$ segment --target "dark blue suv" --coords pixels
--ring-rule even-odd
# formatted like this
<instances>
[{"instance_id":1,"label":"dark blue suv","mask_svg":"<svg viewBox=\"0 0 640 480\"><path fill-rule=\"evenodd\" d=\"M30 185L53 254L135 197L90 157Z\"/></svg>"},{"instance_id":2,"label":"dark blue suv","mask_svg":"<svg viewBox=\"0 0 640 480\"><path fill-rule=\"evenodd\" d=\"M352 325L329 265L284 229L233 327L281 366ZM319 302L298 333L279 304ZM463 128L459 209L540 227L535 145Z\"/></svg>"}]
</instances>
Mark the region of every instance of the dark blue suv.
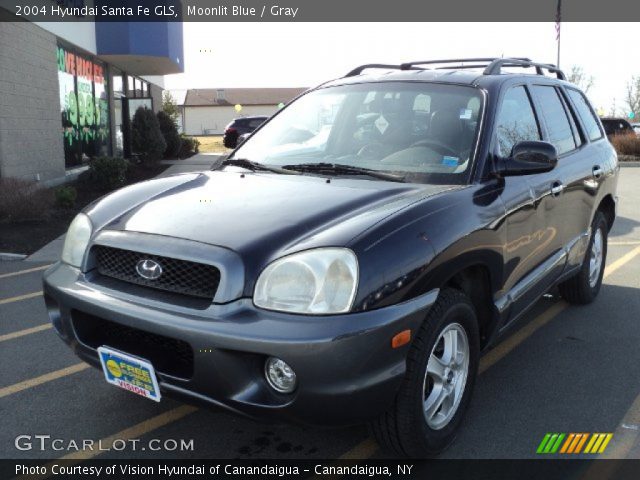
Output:
<instances>
[{"instance_id":1,"label":"dark blue suv","mask_svg":"<svg viewBox=\"0 0 640 480\"><path fill-rule=\"evenodd\" d=\"M607 251L607 237L616 216L618 159L586 97L557 67L524 59L487 58L360 66L345 76L306 92L273 116L213 171L177 175L128 186L93 203L72 221L61 260L44 273L45 300L55 330L80 358L104 371L106 381L155 401L167 395L257 418L327 426L368 422L379 442L397 454L417 457L437 454L453 441L470 402L481 354L491 348L542 295L556 285L567 302L583 305L594 301L601 287Z\"/></svg>"}]
</instances>

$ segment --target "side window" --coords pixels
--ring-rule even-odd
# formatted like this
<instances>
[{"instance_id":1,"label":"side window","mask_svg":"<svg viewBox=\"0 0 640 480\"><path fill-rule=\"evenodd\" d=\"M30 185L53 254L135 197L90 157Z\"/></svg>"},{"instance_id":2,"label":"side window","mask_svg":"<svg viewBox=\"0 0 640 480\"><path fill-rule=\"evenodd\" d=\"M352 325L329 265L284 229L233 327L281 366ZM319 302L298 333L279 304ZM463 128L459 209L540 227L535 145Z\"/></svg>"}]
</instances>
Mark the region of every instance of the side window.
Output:
<instances>
[{"instance_id":1,"label":"side window","mask_svg":"<svg viewBox=\"0 0 640 480\"><path fill-rule=\"evenodd\" d=\"M603 135L594 112L584 95L580 92L571 88L567 88L566 90L585 128L587 137L593 141L602 138Z\"/></svg>"},{"instance_id":2,"label":"side window","mask_svg":"<svg viewBox=\"0 0 640 480\"><path fill-rule=\"evenodd\" d=\"M518 86L507 91L503 99L497 118L496 126L497 136L497 142L500 155L505 158L510 156L513 146L520 141L537 140L541 139L539 128L536 119L528 94L523 86Z\"/></svg>"},{"instance_id":3,"label":"side window","mask_svg":"<svg viewBox=\"0 0 640 480\"><path fill-rule=\"evenodd\" d=\"M549 131L549 140L556 148L559 156L576 148L576 143L569 119L567 113L555 87L537 85L532 88L533 93L540 104L541 114Z\"/></svg>"}]
</instances>

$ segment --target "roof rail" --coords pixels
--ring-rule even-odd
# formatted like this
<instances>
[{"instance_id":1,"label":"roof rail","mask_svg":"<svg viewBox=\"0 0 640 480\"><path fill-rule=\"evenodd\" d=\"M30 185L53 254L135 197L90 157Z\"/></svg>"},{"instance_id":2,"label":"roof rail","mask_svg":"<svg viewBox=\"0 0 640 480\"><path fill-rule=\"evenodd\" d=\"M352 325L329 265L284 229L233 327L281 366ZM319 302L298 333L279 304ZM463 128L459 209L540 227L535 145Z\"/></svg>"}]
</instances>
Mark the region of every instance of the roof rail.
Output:
<instances>
[{"instance_id":1,"label":"roof rail","mask_svg":"<svg viewBox=\"0 0 640 480\"><path fill-rule=\"evenodd\" d=\"M348 77L355 76L361 74L364 70L369 69L386 69L407 70L404 68L402 68L402 65L380 64L367 64L356 67L344 76ZM410 68L413 70L419 70L414 68Z\"/></svg>"},{"instance_id":2,"label":"roof rail","mask_svg":"<svg viewBox=\"0 0 640 480\"><path fill-rule=\"evenodd\" d=\"M357 76L367 69L384 69L407 70L422 70L421 66L447 64L457 64L455 65L446 65L435 67L437 69L455 69L484 68L483 75L494 75L501 74L501 67L520 67L524 68L535 67L537 75L544 75L543 69L551 73L555 73L558 79L567 80L562 70L552 64L537 63L528 58L522 57L505 58L487 57L480 58L468 58L406 62L399 65L379 64L368 64L359 66L348 73L345 77ZM461 64L469 62L473 62L465 65Z\"/></svg>"},{"instance_id":3,"label":"roof rail","mask_svg":"<svg viewBox=\"0 0 640 480\"><path fill-rule=\"evenodd\" d=\"M482 57L478 58L463 58L457 59L435 60L419 61L409 62L401 64L402 69L408 69L415 66L422 65L448 64L455 63L480 62L491 62L496 60L496 57ZM457 65L459 66L443 67L439 68L475 68L471 66ZM527 61L532 61L527 58L517 58L520 60Z\"/></svg>"},{"instance_id":4,"label":"roof rail","mask_svg":"<svg viewBox=\"0 0 640 480\"><path fill-rule=\"evenodd\" d=\"M543 68L551 73L555 73L557 78L562 80L566 80L566 77L563 71L553 64L546 64L533 62L529 59L511 58L500 58L492 61L485 69L483 73L485 75L496 75L501 73L501 67L522 67L524 68L535 67L537 75L544 75Z\"/></svg>"}]
</instances>

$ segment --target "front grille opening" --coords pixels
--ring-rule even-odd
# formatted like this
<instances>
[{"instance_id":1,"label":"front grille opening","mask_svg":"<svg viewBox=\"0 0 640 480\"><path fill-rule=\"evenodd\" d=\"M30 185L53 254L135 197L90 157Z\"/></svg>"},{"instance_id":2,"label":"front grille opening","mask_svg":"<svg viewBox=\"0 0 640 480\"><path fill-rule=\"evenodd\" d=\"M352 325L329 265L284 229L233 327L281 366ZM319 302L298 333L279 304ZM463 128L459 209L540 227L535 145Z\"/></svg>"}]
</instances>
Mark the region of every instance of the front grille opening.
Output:
<instances>
[{"instance_id":1,"label":"front grille opening","mask_svg":"<svg viewBox=\"0 0 640 480\"><path fill-rule=\"evenodd\" d=\"M155 289L212 300L218 288L220 280L220 270L214 266L178 259L99 245L92 247L93 253L99 274L122 281ZM152 260L160 265L163 273L157 278L153 280L145 279L137 273L136 266L142 260Z\"/></svg>"},{"instance_id":2,"label":"front grille opening","mask_svg":"<svg viewBox=\"0 0 640 480\"><path fill-rule=\"evenodd\" d=\"M193 375L194 354L190 345L186 342L145 331L100 318L90 314L74 310L72 310L72 320L74 329L79 340L84 344L94 349L104 345L150 361L155 370L159 373L189 380Z\"/></svg>"}]
</instances>

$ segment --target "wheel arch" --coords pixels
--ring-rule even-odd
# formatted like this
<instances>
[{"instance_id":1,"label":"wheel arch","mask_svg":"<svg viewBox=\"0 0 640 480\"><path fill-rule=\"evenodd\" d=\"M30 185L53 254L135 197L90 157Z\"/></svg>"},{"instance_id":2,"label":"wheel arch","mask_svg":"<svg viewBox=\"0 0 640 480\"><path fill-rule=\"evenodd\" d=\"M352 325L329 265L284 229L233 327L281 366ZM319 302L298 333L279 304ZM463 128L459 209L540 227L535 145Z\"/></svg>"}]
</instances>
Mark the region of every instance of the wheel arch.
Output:
<instances>
[{"instance_id":1,"label":"wheel arch","mask_svg":"<svg viewBox=\"0 0 640 480\"><path fill-rule=\"evenodd\" d=\"M597 211L602 211L606 218L608 226L608 230L610 231L612 227L615 220L616 212L616 205L612 195L607 193L600 202L596 210Z\"/></svg>"},{"instance_id":2,"label":"wheel arch","mask_svg":"<svg viewBox=\"0 0 640 480\"><path fill-rule=\"evenodd\" d=\"M460 291L468 297L474 306L478 322L481 349L485 347L489 342L498 323L498 315L493 300L493 282L490 267L483 263L473 263L452 273L443 283L442 288L452 288Z\"/></svg>"}]
</instances>

